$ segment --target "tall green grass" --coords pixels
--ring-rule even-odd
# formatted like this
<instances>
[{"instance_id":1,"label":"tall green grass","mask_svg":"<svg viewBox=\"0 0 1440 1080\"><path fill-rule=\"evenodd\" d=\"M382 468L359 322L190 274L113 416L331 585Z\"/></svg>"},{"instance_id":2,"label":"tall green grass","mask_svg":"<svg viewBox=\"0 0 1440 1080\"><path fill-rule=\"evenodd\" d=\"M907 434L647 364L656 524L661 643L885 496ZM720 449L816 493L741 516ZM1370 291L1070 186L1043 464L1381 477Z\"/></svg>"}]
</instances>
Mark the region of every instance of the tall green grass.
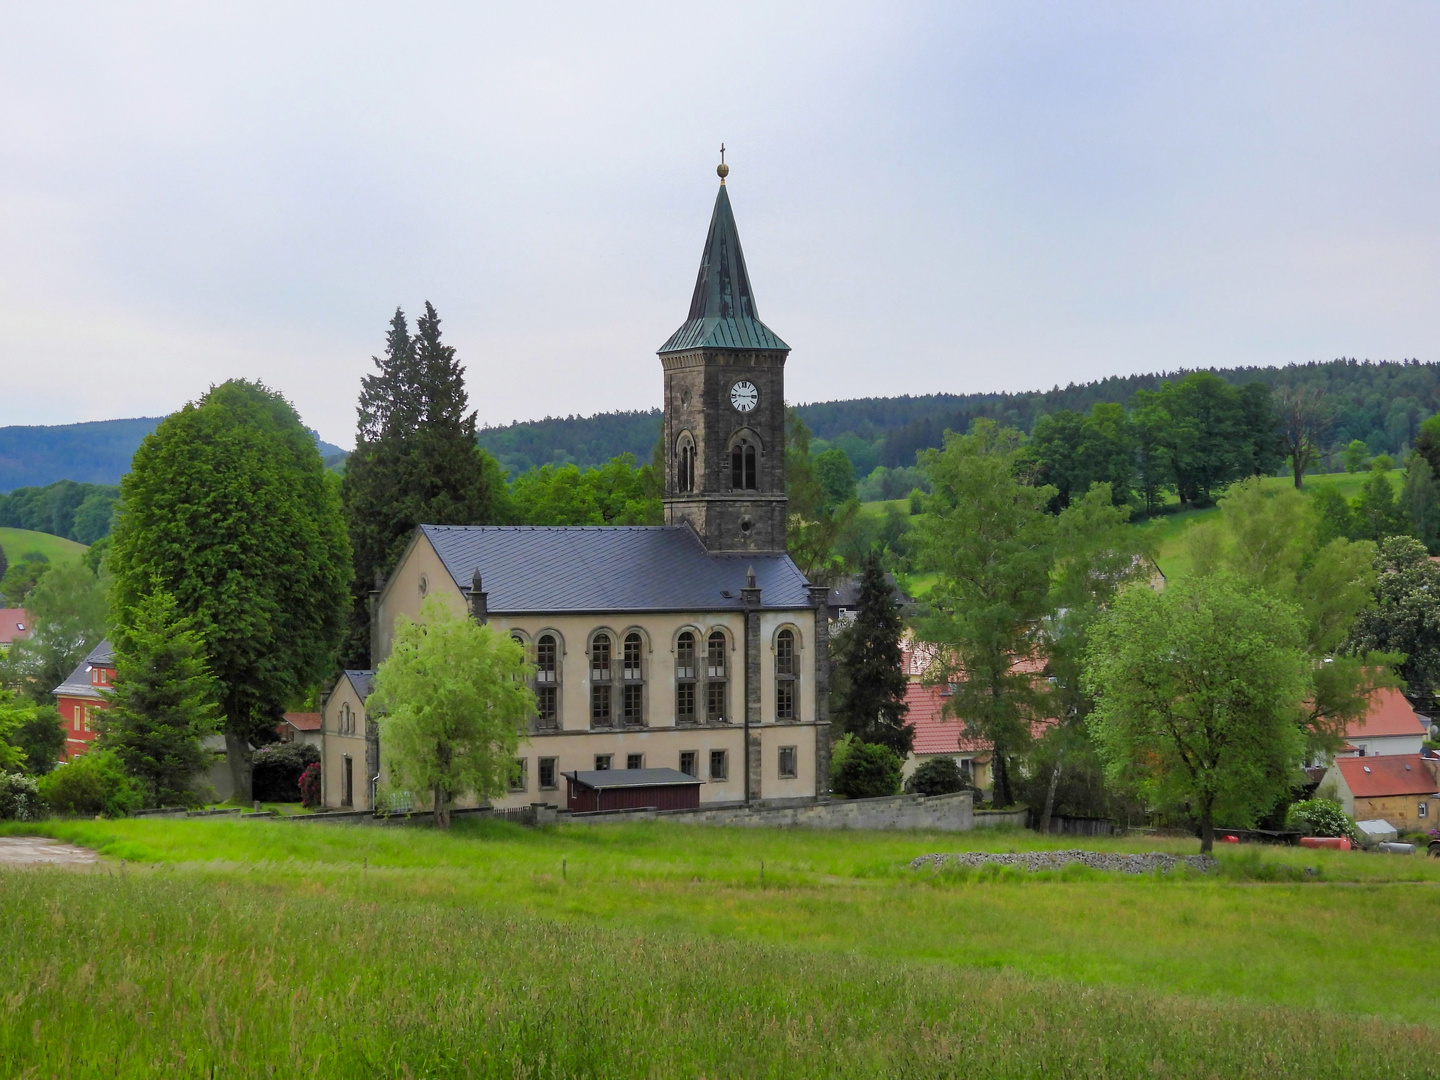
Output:
<instances>
[{"instance_id":1,"label":"tall green grass","mask_svg":"<svg viewBox=\"0 0 1440 1080\"><path fill-rule=\"evenodd\" d=\"M22 870L0 876L0 953L5 959L0 999L0 1057L7 1075L57 1077L1033 1077L1397 1077L1433 1075L1440 1037L1434 1029L1159 994L1143 989L1099 989L979 967L918 963L657 928L645 932L475 906L427 893L421 873L404 889L376 888L363 868L326 881L293 867L288 882L243 871L201 872L165 868L93 874Z\"/></svg>"}]
</instances>

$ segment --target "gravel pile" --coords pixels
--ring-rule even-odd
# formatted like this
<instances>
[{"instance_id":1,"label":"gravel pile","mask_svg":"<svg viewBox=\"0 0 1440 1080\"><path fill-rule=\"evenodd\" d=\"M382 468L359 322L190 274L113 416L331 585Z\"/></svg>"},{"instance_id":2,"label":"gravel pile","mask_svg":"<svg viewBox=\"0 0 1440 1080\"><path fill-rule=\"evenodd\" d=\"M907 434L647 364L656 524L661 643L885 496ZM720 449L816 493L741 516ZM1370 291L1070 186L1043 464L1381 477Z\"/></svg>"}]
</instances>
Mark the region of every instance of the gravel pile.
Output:
<instances>
[{"instance_id":1,"label":"gravel pile","mask_svg":"<svg viewBox=\"0 0 1440 1080\"><path fill-rule=\"evenodd\" d=\"M975 852L921 855L911 862L912 869L939 868L947 864L975 867L991 864L1018 866L1030 871L1058 870L1071 863L1079 863L1096 870L1134 874L1148 874L1158 870L1165 874L1182 864L1201 873L1207 873L1216 866L1216 859L1207 855L1180 857L1158 852L1138 854L1106 853L1072 849L1068 850L994 854Z\"/></svg>"}]
</instances>

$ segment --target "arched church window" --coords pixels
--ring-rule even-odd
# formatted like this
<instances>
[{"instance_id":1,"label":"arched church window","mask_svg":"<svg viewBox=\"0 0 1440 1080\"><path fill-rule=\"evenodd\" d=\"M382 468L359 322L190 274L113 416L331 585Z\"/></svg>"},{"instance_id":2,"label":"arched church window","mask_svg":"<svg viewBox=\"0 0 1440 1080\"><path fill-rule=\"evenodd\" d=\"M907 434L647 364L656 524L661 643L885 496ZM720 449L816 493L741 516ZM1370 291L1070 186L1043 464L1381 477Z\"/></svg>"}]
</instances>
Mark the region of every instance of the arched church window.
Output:
<instances>
[{"instance_id":1,"label":"arched church window","mask_svg":"<svg viewBox=\"0 0 1440 1080\"><path fill-rule=\"evenodd\" d=\"M795 639L793 631L789 629L781 629L776 638L776 720L792 720L796 718L796 684Z\"/></svg>"},{"instance_id":2,"label":"arched church window","mask_svg":"<svg viewBox=\"0 0 1440 1080\"><path fill-rule=\"evenodd\" d=\"M696 718L697 659L695 633L685 630L678 636L676 650L676 717L678 723L694 722Z\"/></svg>"},{"instance_id":3,"label":"arched church window","mask_svg":"<svg viewBox=\"0 0 1440 1080\"><path fill-rule=\"evenodd\" d=\"M707 643L706 720L711 721L721 721L727 719L728 682L727 663L728 642L724 633L717 630L710 634Z\"/></svg>"},{"instance_id":4,"label":"arched church window","mask_svg":"<svg viewBox=\"0 0 1440 1080\"><path fill-rule=\"evenodd\" d=\"M731 487L736 490L758 490L757 447L751 439L742 437L731 447Z\"/></svg>"},{"instance_id":5,"label":"arched church window","mask_svg":"<svg viewBox=\"0 0 1440 1080\"><path fill-rule=\"evenodd\" d=\"M535 687L537 706L537 727L542 730L557 730L559 726L558 694L559 687L558 644L555 635L547 633L540 635L536 642L535 657L536 662Z\"/></svg>"},{"instance_id":6,"label":"arched church window","mask_svg":"<svg viewBox=\"0 0 1440 1080\"><path fill-rule=\"evenodd\" d=\"M593 727L613 727L612 644L608 634L598 633L592 638L590 654L591 682L591 723Z\"/></svg>"},{"instance_id":7,"label":"arched church window","mask_svg":"<svg viewBox=\"0 0 1440 1080\"><path fill-rule=\"evenodd\" d=\"M693 492L695 487L696 450L692 437L688 434L682 435L678 449L676 485L678 492Z\"/></svg>"},{"instance_id":8,"label":"arched church window","mask_svg":"<svg viewBox=\"0 0 1440 1080\"><path fill-rule=\"evenodd\" d=\"M623 642L622 661L622 719L624 724L635 726L644 724L643 642L640 633L632 631L626 635Z\"/></svg>"}]
</instances>

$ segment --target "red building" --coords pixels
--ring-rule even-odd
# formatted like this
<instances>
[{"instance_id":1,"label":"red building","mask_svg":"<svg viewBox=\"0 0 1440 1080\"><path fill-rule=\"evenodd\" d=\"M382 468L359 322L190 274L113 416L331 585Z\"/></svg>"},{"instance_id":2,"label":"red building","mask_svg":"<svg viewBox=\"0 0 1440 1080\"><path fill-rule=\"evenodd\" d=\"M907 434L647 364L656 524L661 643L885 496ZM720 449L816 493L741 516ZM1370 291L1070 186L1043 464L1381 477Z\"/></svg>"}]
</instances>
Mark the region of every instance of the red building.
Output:
<instances>
[{"instance_id":1,"label":"red building","mask_svg":"<svg viewBox=\"0 0 1440 1080\"><path fill-rule=\"evenodd\" d=\"M567 784L567 808L575 812L590 812L611 810L652 808L661 810L692 809L699 806L700 779L667 767L637 769L581 771L563 774Z\"/></svg>"},{"instance_id":2,"label":"red building","mask_svg":"<svg viewBox=\"0 0 1440 1080\"><path fill-rule=\"evenodd\" d=\"M72 758L87 750L97 736L94 724L95 712L109 706L102 692L113 687L116 671L111 643L107 640L101 642L54 692L66 735L65 758Z\"/></svg>"}]
</instances>

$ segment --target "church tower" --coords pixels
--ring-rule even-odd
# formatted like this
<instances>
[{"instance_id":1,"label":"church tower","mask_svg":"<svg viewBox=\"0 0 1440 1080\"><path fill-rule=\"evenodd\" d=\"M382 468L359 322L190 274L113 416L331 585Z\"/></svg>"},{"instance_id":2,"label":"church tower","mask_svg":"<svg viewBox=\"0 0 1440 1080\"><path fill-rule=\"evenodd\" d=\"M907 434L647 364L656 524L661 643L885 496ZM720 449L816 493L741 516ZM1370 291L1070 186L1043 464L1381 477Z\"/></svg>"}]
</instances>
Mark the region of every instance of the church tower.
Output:
<instances>
[{"instance_id":1,"label":"church tower","mask_svg":"<svg viewBox=\"0 0 1440 1080\"><path fill-rule=\"evenodd\" d=\"M784 552L786 519L784 366L790 348L759 320L725 183L728 172L722 150L718 193L687 321L658 349L665 381L664 428L665 463L664 508L666 524L690 523L711 553Z\"/></svg>"}]
</instances>

